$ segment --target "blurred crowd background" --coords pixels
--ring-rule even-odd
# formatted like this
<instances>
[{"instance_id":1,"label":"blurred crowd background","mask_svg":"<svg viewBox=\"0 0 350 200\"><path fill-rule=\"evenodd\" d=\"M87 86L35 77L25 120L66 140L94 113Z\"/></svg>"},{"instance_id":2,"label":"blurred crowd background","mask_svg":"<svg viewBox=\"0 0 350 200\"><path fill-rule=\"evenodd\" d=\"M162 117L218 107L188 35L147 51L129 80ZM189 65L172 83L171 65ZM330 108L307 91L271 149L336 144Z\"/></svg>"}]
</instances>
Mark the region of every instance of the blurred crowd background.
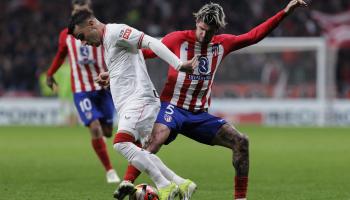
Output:
<instances>
[{"instance_id":1,"label":"blurred crowd background","mask_svg":"<svg viewBox=\"0 0 350 200\"><path fill-rule=\"evenodd\" d=\"M37 77L48 68L56 52L59 32L66 26L70 15L71 7L70 0L0 0L0 7L0 88L0 96L20 95L25 96L41 96ZM133 0L129 1L111 0L92 0L94 13L102 22L109 22L126 23L145 32L150 35L160 37L175 30L193 29L195 24L191 14L209 1L198 0L194 1L182 0ZM267 0L215 0L222 5L226 14L228 23L224 33L240 34L244 33L276 13L286 6L288 0L283 1ZM322 36L323 31L320 25L312 16L312 10L332 15L350 11L350 0L318 0L311 3L308 9L300 9L286 20L274 31L268 36L273 37L309 37ZM339 97L349 97L343 88L350 88L350 48L343 48L339 53L340 58L337 67L336 79ZM306 79L315 79L314 72L306 72L302 76ZM240 63L249 69L251 59L245 59ZM249 74L261 78L261 70ZM228 80L235 77L227 76ZM228 74L223 70L221 74Z\"/></svg>"}]
</instances>

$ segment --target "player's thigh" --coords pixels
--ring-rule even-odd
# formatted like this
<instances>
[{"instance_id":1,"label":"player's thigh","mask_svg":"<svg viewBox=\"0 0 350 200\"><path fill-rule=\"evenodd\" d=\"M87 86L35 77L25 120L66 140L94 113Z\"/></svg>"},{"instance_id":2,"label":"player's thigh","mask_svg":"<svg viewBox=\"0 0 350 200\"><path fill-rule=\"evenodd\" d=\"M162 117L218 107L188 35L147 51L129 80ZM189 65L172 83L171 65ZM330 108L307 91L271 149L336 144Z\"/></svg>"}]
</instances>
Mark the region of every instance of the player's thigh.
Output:
<instances>
[{"instance_id":1,"label":"player's thigh","mask_svg":"<svg viewBox=\"0 0 350 200\"><path fill-rule=\"evenodd\" d=\"M155 121L156 124L153 130L157 135L158 141L162 143L163 144L168 144L175 140L177 136L177 135L181 129L183 121L186 119L182 110L175 106L167 102L163 102L162 101L160 110L157 116L156 123ZM152 135L154 134L153 132Z\"/></svg>"},{"instance_id":2,"label":"player's thigh","mask_svg":"<svg viewBox=\"0 0 350 200\"><path fill-rule=\"evenodd\" d=\"M85 126L89 126L91 122L98 119L102 117L102 115L97 106L92 95L91 96L91 92L83 92L79 93L75 93L74 96L74 103L77 110L79 114L81 120L84 124Z\"/></svg>"},{"instance_id":3,"label":"player's thigh","mask_svg":"<svg viewBox=\"0 0 350 200\"><path fill-rule=\"evenodd\" d=\"M188 118L184 124L182 134L194 140L204 144L210 145L214 145L213 141L217 134L219 130L223 125L227 123L224 119L214 116L206 112L204 112L200 114L193 114L192 117L189 113Z\"/></svg>"},{"instance_id":4,"label":"player's thigh","mask_svg":"<svg viewBox=\"0 0 350 200\"><path fill-rule=\"evenodd\" d=\"M118 113L119 118L118 127L118 132L122 131L126 131L132 134L135 138L135 140L142 141L144 137L149 136L151 133L155 119L156 119L157 112L159 111L159 104L155 102L154 104L149 104L145 103L143 104L130 102L130 104L126 106L123 110Z\"/></svg>"},{"instance_id":5,"label":"player's thigh","mask_svg":"<svg viewBox=\"0 0 350 200\"><path fill-rule=\"evenodd\" d=\"M137 123L137 129L140 135L141 141L143 145L151 136L151 135L157 115L159 111L160 107L159 103L153 103L149 104L146 104L143 109L142 113Z\"/></svg>"}]
</instances>

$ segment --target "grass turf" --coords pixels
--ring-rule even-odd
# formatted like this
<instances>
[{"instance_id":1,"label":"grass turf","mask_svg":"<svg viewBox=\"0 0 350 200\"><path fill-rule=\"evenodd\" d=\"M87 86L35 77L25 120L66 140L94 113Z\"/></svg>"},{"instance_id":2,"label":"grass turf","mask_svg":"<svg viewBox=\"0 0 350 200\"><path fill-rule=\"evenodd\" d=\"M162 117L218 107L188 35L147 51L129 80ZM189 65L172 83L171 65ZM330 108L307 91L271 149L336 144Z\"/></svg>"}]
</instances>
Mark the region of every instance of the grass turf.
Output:
<instances>
[{"instance_id":1,"label":"grass turf","mask_svg":"<svg viewBox=\"0 0 350 200\"><path fill-rule=\"evenodd\" d=\"M344 200L350 200L350 144L350 128L284 128L269 127L243 126L238 129L250 136L250 152L251 160L248 196L250 200L327 200L331 199ZM117 185L106 184L104 171L90 145L90 138L86 129L82 127L0 127L0 200L47 200L105 200L112 199L112 193ZM227 200L232 199L234 171L231 164L231 152L227 149L202 145L180 136L170 145L164 146L159 154L160 158L179 174L192 179L198 184L199 188L192 200ZM117 171L122 178L127 163L122 157L112 150L111 139L108 143L110 156ZM136 183L152 182L143 174Z\"/></svg>"}]
</instances>

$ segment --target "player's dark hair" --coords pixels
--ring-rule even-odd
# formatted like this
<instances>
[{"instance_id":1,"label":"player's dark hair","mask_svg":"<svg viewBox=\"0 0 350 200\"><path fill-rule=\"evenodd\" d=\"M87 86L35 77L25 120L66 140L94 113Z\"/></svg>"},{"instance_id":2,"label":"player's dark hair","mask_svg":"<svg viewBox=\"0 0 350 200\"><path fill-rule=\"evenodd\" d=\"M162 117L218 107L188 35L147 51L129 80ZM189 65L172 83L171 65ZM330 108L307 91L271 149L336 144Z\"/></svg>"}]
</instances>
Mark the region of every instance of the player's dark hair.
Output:
<instances>
[{"instance_id":1,"label":"player's dark hair","mask_svg":"<svg viewBox=\"0 0 350 200\"><path fill-rule=\"evenodd\" d=\"M69 22L68 29L68 34L73 34L74 30L76 25L79 25L86 21L88 19L94 17L93 13L91 11L87 10L81 10L72 15Z\"/></svg>"},{"instance_id":2,"label":"player's dark hair","mask_svg":"<svg viewBox=\"0 0 350 200\"><path fill-rule=\"evenodd\" d=\"M225 20L225 14L222 7L218 4L214 3L210 2L212 3L205 4L198 12L194 13L193 14L196 19L196 21L201 21L210 26L215 26L219 29L220 28L224 28L226 25L227 24Z\"/></svg>"}]
</instances>

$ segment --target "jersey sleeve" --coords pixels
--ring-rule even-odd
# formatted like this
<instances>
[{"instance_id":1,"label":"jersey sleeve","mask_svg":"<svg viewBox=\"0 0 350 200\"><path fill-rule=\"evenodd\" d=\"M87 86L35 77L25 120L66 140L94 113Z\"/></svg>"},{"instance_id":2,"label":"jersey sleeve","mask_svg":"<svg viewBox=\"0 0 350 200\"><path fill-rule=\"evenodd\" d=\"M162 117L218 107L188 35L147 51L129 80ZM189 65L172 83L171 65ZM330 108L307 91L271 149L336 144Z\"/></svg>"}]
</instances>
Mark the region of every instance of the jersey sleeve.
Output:
<instances>
[{"instance_id":1,"label":"jersey sleeve","mask_svg":"<svg viewBox=\"0 0 350 200\"><path fill-rule=\"evenodd\" d=\"M231 52L245 47L256 43L260 41L268 35L271 31L275 29L284 18L286 14L284 10L282 10L275 15L256 27L244 34L236 36L234 35L224 34L225 38L224 43L229 52Z\"/></svg>"},{"instance_id":2,"label":"jersey sleeve","mask_svg":"<svg viewBox=\"0 0 350 200\"><path fill-rule=\"evenodd\" d=\"M117 30L117 39L116 44L120 46L126 47L130 47L134 48L141 49L142 42L143 36L144 38L144 33L136 29L129 26L122 24Z\"/></svg>"},{"instance_id":3,"label":"jersey sleeve","mask_svg":"<svg viewBox=\"0 0 350 200\"><path fill-rule=\"evenodd\" d=\"M67 33L68 30L66 29L62 30L59 37L58 49L52 63L47 72L48 77L49 76L52 76L61 66L65 59L68 53L68 48L66 43Z\"/></svg>"},{"instance_id":4,"label":"jersey sleeve","mask_svg":"<svg viewBox=\"0 0 350 200\"><path fill-rule=\"evenodd\" d=\"M172 48L173 48L173 45L171 45L175 43L175 40L177 38L173 36L175 35L171 33L169 34L168 34L161 39L161 41L170 51L174 52ZM157 57L157 56L151 49L147 49L143 48L142 51L143 54L145 59L149 59Z\"/></svg>"}]
</instances>

